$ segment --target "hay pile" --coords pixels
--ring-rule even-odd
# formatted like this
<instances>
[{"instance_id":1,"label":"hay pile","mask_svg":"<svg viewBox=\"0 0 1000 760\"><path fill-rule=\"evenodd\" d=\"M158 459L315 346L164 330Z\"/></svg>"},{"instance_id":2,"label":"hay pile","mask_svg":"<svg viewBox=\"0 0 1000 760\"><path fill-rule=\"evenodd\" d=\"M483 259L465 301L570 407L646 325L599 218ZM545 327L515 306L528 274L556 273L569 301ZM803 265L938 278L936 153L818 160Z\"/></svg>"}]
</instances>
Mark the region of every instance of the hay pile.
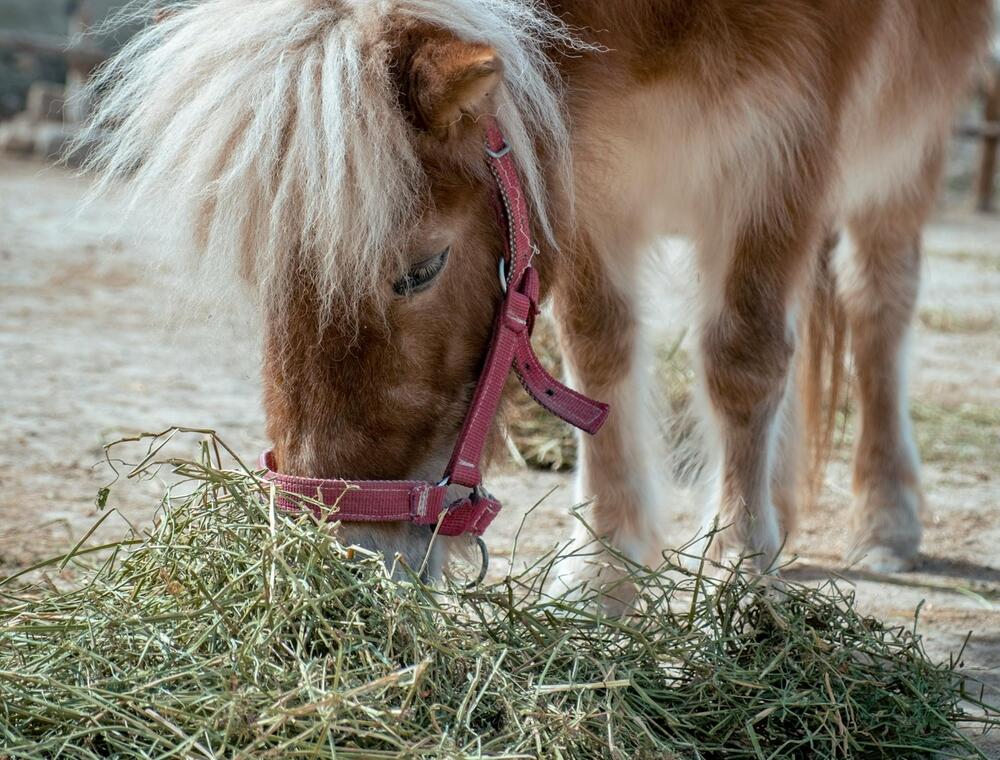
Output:
<instances>
[{"instance_id":1,"label":"hay pile","mask_svg":"<svg viewBox=\"0 0 1000 760\"><path fill-rule=\"evenodd\" d=\"M0 751L12 757L235 757L746 758L923 757L936 750L948 756L977 756L956 725L973 720L962 711L963 683L952 667L929 662L916 636L859 616L833 586L820 590L792 586L778 600L744 577L717 583L675 566L656 573L634 571L645 614L606 620L591 605L547 598L542 592L550 560L495 585L469 591L428 588L414 581L393 582L380 558L344 546L310 519L275 514L261 501L252 475L218 469L205 446L201 460L177 465L189 493L167 497L153 533L123 542L72 590L18 588L17 578L0 581ZM47 566L83 567L103 553L80 550Z\"/></svg>"}]
</instances>

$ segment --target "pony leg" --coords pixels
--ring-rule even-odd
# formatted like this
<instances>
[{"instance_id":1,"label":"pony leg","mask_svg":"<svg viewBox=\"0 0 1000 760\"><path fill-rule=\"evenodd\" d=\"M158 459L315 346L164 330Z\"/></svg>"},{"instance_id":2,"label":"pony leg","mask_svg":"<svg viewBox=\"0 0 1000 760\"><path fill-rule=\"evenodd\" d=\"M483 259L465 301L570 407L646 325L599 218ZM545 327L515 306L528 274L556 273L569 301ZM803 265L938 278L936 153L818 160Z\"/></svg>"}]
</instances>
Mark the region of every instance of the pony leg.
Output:
<instances>
[{"instance_id":1,"label":"pony leg","mask_svg":"<svg viewBox=\"0 0 1000 760\"><path fill-rule=\"evenodd\" d=\"M802 417L802 401L798 390L796 373L791 371L786 387L785 393L777 414L777 437L774 460L771 465L771 483L772 499L777 511L778 524L783 535L794 534L798 520L798 512L804 491L805 459L803 455L805 448Z\"/></svg>"},{"instance_id":2,"label":"pony leg","mask_svg":"<svg viewBox=\"0 0 1000 760\"><path fill-rule=\"evenodd\" d=\"M720 231L702 240L700 253L704 286L701 337L702 396L709 409L709 449L714 457L711 502L715 507L712 524L716 529L705 556L717 562L746 558L747 565L760 573L772 569L789 526L782 526L774 502L791 518L798 465L797 456L777 468L775 462L797 444L797 405L789 379L796 339L793 306L810 253L816 250L819 226L807 210L797 210L782 223L758 220L737 231ZM808 193L788 190L783 197L808 200ZM787 425L783 435L779 421Z\"/></svg>"},{"instance_id":3,"label":"pony leg","mask_svg":"<svg viewBox=\"0 0 1000 760\"><path fill-rule=\"evenodd\" d=\"M853 468L854 502L850 519L851 545L847 560L881 571L900 571L909 567L918 553L922 532L919 516L924 501L919 482L919 460L909 416L906 388L907 350L920 279L920 231L931 209L940 165L940 153L931 154L917 183L889 200L856 213L848 221L849 245L839 250L836 262L836 283L849 325L859 398L860 418Z\"/></svg>"},{"instance_id":4,"label":"pony leg","mask_svg":"<svg viewBox=\"0 0 1000 760\"><path fill-rule=\"evenodd\" d=\"M580 435L576 502L590 505L580 513L586 524L577 525L572 554L558 563L555 591L589 588L599 593L605 610L616 615L627 609L634 592L617 552L635 564L657 566L662 560L661 516L659 508L664 498L663 484L657 482L652 464L659 437L646 402L650 399L647 348L636 311L636 283L626 261L612 270L595 249L586 246L576 252L567 277L555 292L555 308L564 357L573 385L587 395L610 403L612 412L603 428L594 436ZM612 549L610 553L595 541L595 537Z\"/></svg>"}]
</instances>

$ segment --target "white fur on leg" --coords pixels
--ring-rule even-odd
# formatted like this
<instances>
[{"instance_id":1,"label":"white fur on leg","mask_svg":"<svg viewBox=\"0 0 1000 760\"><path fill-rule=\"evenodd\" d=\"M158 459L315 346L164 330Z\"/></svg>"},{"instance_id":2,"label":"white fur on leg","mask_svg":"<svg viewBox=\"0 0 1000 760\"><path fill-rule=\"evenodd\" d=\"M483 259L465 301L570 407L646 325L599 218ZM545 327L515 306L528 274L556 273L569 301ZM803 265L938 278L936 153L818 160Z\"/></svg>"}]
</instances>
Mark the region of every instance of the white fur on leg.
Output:
<instances>
[{"instance_id":1,"label":"white fur on leg","mask_svg":"<svg viewBox=\"0 0 1000 760\"><path fill-rule=\"evenodd\" d=\"M648 346L639 334L627 377L610 387L586 388L587 392L609 403L615 411L604 428L595 436L579 435L580 452L576 486L577 502L589 505L580 513L584 523L578 525L565 557L557 563L551 591L558 594L570 592L577 597L598 592L603 608L610 614L620 614L628 610L634 590L626 580L628 562L641 566L656 566L660 564L665 543L662 533L664 518L662 506L672 493L653 465L660 448L660 435L650 411ZM626 563L601 546L603 541L626 558Z\"/></svg>"}]
</instances>

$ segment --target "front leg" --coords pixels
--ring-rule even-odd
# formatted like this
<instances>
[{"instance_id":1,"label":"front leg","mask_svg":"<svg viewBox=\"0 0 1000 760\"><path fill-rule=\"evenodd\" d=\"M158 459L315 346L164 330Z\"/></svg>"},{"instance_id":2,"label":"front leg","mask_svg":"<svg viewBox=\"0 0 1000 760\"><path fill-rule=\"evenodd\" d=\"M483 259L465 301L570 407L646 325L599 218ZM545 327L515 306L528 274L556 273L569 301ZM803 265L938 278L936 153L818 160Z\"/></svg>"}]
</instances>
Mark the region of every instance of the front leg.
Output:
<instances>
[{"instance_id":1,"label":"front leg","mask_svg":"<svg viewBox=\"0 0 1000 760\"><path fill-rule=\"evenodd\" d=\"M635 590L624 580L623 563L593 541L595 535L633 562L656 567L661 561L663 484L657 482L654 466L658 433L647 404L650 397L647 351L636 309L636 272L638 261L619 257L610 268L603 248L589 241L561 254L572 258L555 294L555 306L564 357L573 385L585 394L609 403L612 411L604 427L594 436L579 435L580 451L577 478L577 503L590 505L581 513L593 535L582 525L578 525L572 548L577 553L557 565L556 592L585 587L600 592L605 609L613 614L626 610Z\"/></svg>"}]
</instances>

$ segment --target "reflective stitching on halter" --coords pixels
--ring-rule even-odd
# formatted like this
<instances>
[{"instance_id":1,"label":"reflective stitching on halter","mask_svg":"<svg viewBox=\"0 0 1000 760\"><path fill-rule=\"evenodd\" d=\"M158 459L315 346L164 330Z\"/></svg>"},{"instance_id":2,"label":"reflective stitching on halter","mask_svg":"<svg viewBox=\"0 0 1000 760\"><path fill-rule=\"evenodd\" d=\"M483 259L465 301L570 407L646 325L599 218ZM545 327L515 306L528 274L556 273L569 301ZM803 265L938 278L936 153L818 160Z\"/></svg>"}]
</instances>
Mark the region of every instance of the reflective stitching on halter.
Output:
<instances>
[{"instance_id":1,"label":"reflective stitching on halter","mask_svg":"<svg viewBox=\"0 0 1000 760\"><path fill-rule=\"evenodd\" d=\"M490 170L495 179L504 208L507 229L508 251L511 259L507 274L508 289L512 283L514 274L517 269L517 243L514 216L511 209L511 203L505 187L506 181L500 174L499 162L490 161Z\"/></svg>"}]
</instances>

